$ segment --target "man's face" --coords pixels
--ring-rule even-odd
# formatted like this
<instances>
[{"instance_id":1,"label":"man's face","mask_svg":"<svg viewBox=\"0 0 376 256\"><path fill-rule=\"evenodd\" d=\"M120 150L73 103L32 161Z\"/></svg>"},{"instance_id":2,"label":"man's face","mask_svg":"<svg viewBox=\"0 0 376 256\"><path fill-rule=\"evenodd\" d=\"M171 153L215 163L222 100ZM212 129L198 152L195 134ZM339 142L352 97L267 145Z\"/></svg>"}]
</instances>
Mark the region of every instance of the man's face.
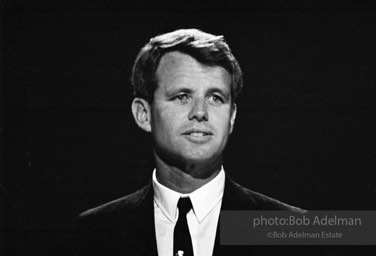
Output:
<instances>
[{"instance_id":1,"label":"man's face","mask_svg":"<svg viewBox=\"0 0 376 256\"><path fill-rule=\"evenodd\" d=\"M164 159L173 163L193 164L197 163L214 164L221 160L221 156L233 127L236 113L236 106L232 103L230 86L231 78L228 72L220 66L210 67L204 66L193 58L188 55L178 52L170 52L163 56L156 72L158 84L151 107L151 130L154 140L156 153Z\"/></svg>"}]
</instances>

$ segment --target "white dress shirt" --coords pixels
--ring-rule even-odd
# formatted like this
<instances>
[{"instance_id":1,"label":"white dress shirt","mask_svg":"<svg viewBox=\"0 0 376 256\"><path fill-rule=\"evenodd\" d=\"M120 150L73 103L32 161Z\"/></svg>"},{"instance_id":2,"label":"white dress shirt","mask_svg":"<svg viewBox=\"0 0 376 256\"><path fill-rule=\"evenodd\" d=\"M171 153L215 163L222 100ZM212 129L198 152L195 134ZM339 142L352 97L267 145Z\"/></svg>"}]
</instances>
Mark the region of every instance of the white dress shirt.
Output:
<instances>
[{"instance_id":1,"label":"white dress shirt","mask_svg":"<svg viewBox=\"0 0 376 256\"><path fill-rule=\"evenodd\" d=\"M190 197L192 203L193 209L188 212L187 216L187 220L192 242L194 255L201 256L211 256L213 252L217 226L218 222L224 189L225 176L223 168L216 177L206 184L193 192L189 194L181 194L166 187L158 182L156 176L156 170L153 171L152 181L154 192L154 211L157 247L158 255L163 256L169 256L173 255L174 228L178 218L178 213L177 204L180 197Z\"/></svg>"}]
</instances>

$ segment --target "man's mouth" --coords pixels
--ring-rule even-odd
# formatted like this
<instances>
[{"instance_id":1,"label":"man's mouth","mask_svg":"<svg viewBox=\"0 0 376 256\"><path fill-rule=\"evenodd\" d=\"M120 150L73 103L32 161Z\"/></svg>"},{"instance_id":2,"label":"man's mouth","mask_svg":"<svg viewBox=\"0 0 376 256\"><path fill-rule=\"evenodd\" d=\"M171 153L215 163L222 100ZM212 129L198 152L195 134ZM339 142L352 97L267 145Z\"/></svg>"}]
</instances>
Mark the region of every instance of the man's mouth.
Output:
<instances>
[{"instance_id":1,"label":"man's mouth","mask_svg":"<svg viewBox=\"0 0 376 256\"><path fill-rule=\"evenodd\" d=\"M193 130L189 130L183 133L185 135L189 135L195 137L200 137L204 136L213 135L213 133L207 130L203 130L191 129Z\"/></svg>"},{"instance_id":2,"label":"man's mouth","mask_svg":"<svg viewBox=\"0 0 376 256\"><path fill-rule=\"evenodd\" d=\"M201 144L209 141L212 137L213 133L207 130L201 130L193 129L183 133L184 136L190 141L194 143L198 143Z\"/></svg>"},{"instance_id":3,"label":"man's mouth","mask_svg":"<svg viewBox=\"0 0 376 256\"><path fill-rule=\"evenodd\" d=\"M202 132L193 132L188 134L191 136L196 137L202 137L206 135L206 133Z\"/></svg>"}]
</instances>

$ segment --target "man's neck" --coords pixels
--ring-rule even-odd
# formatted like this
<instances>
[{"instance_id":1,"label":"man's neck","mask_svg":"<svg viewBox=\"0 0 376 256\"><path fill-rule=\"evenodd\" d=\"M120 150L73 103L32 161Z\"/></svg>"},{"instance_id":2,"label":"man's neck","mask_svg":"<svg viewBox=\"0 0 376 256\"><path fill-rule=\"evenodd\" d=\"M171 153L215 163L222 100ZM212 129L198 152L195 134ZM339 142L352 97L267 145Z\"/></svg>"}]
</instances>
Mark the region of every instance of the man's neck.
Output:
<instances>
[{"instance_id":1,"label":"man's neck","mask_svg":"<svg viewBox=\"0 0 376 256\"><path fill-rule=\"evenodd\" d=\"M213 164L188 164L182 168L183 167L172 166L163 161L155 152L156 175L158 182L167 187L175 191L183 194L187 194L193 192L207 183L217 176L221 169L221 161L217 161Z\"/></svg>"}]
</instances>

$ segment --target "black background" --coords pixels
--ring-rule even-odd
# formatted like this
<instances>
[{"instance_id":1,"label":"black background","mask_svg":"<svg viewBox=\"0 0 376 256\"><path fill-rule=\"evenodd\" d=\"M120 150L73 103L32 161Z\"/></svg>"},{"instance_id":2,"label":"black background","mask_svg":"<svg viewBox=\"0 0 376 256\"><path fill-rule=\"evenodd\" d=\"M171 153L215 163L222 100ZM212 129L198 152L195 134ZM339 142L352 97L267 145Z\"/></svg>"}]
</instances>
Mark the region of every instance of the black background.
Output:
<instances>
[{"instance_id":1,"label":"black background","mask_svg":"<svg viewBox=\"0 0 376 256\"><path fill-rule=\"evenodd\" d=\"M136 127L130 112L132 93L129 78L132 65L139 49L153 36L176 29L196 27L210 33L224 35L243 69L245 86L238 100L238 114L234 131L224 157L224 167L235 180L245 186L288 203L312 210L376 210L376 139L375 132L376 13L374 4L351 1L256 1L241 4L212 2L150 3L127 4L102 1L31 1L2 1L2 74L2 139L1 191L2 251L3 255L67 255L76 216L82 211L132 192L149 182L153 166L149 136ZM334 247L327 247L331 255L374 251L374 247Z\"/></svg>"}]
</instances>

